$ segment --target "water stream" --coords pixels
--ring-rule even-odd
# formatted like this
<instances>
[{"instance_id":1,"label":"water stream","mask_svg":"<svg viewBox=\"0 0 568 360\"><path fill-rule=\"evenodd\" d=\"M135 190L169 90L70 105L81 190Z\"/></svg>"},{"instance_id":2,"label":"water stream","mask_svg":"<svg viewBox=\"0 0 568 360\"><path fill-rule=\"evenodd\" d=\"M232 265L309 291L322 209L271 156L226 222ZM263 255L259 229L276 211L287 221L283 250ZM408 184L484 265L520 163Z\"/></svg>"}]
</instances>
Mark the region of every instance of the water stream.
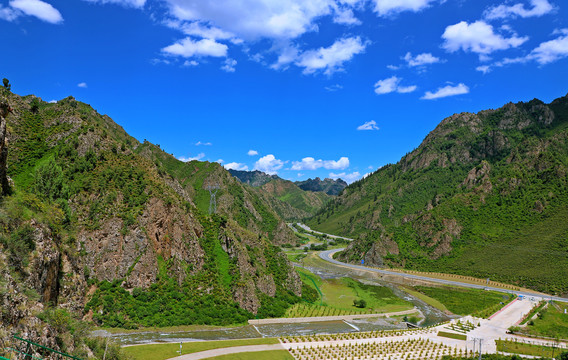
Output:
<instances>
[{"instance_id":1,"label":"water stream","mask_svg":"<svg viewBox=\"0 0 568 360\"><path fill-rule=\"evenodd\" d=\"M157 342L183 342L207 340L220 340L300 335L353 332L360 331L381 330L407 328L399 319L380 318L356 320L299 323L289 324L282 324L250 325L210 330L202 330L178 332L145 332L122 334L110 334L104 331L97 331L95 335L104 336L109 336L124 345ZM314 267L305 267L322 278L350 277L364 283L389 287L397 296L410 302L420 310L424 318L420 323L421 326L427 326L445 321L449 318L446 314L413 297L401 290L395 285L381 280L376 274L353 270L325 263Z\"/></svg>"}]
</instances>

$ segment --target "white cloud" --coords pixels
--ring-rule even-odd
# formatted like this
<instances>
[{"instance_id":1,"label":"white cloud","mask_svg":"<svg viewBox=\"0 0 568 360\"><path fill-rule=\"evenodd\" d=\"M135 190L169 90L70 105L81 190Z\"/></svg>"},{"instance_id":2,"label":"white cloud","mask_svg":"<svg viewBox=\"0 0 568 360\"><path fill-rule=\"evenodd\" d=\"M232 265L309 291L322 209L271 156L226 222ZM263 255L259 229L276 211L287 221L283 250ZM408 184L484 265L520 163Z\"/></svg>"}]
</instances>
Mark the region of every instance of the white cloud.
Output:
<instances>
[{"instance_id":1,"label":"white cloud","mask_svg":"<svg viewBox=\"0 0 568 360\"><path fill-rule=\"evenodd\" d=\"M374 86L375 87L374 92L379 95L395 92L402 93L409 93L415 91L418 87L414 85L410 86L398 86L402 79L396 76L392 76L392 77L385 79L377 81Z\"/></svg>"},{"instance_id":2,"label":"white cloud","mask_svg":"<svg viewBox=\"0 0 568 360\"><path fill-rule=\"evenodd\" d=\"M544 65L568 57L568 29L564 29L560 30L556 30L553 34L562 34L565 36L560 36L555 39L544 42L534 49L526 56L514 58L506 58L493 64L493 66L500 67L511 64L524 63L535 61L541 65Z\"/></svg>"},{"instance_id":3,"label":"white cloud","mask_svg":"<svg viewBox=\"0 0 568 360\"><path fill-rule=\"evenodd\" d=\"M300 177L304 176L304 174L302 173L298 173L297 176Z\"/></svg>"},{"instance_id":4,"label":"white cloud","mask_svg":"<svg viewBox=\"0 0 568 360\"><path fill-rule=\"evenodd\" d=\"M247 154L247 155L252 156L258 155L258 151L254 150L252 150L252 149L248 151Z\"/></svg>"},{"instance_id":5,"label":"white cloud","mask_svg":"<svg viewBox=\"0 0 568 360\"><path fill-rule=\"evenodd\" d=\"M333 92L343 89L343 86L339 84L335 84L333 85L332 85L324 87L324 88L326 91Z\"/></svg>"},{"instance_id":6,"label":"white cloud","mask_svg":"<svg viewBox=\"0 0 568 360\"><path fill-rule=\"evenodd\" d=\"M248 171L248 167L246 164L234 162L230 162L232 163L225 164L224 167L225 169L230 170Z\"/></svg>"},{"instance_id":7,"label":"white cloud","mask_svg":"<svg viewBox=\"0 0 568 360\"><path fill-rule=\"evenodd\" d=\"M392 71L398 70L402 67L401 66L389 65L385 66L390 70L394 70Z\"/></svg>"},{"instance_id":8,"label":"white cloud","mask_svg":"<svg viewBox=\"0 0 568 360\"><path fill-rule=\"evenodd\" d=\"M205 154L203 153L199 153L199 154L195 156L183 157L185 156L178 157L178 160L185 162L187 162L195 160L200 160L204 158L205 156Z\"/></svg>"},{"instance_id":9,"label":"white cloud","mask_svg":"<svg viewBox=\"0 0 568 360\"><path fill-rule=\"evenodd\" d=\"M561 36L553 40L547 41L542 43L530 53L529 58L534 60L543 65L549 63L553 62L565 57L568 57L568 31L564 30L565 36Z\"/></svg>"},{"instance_id":10,"label":"white cloud","mask_svg":"<svg viewBox=\"0 0 568 360\"><path fill-rule=\"evenodd\" d=\"M411 53L409 51L404 57L403 59L407 62L408 66L413 67L422 66L441 62L441 59L432 55L431 53L425 53L419 54L413 57Z\"/></svg>"},{"instance_id":11,"label":"white cloud","mask_svg":"<svg viewBox=\"0 0 568 360\"><path fill-rule=\"evenodd\" d=\"M376 121L372 120L367 122L357 127L357 130L379 130L379 128L377 125Z\"/></svg>"},{"instance_id":12,"label":"white cloud","mask_svg":"<svg viewBox=\"0 0 568 360\"><path fill-rule=\"evenodd\" d=\"M237 61L233 59L229 58L227 59L226 59L224 63L221 67L222 70L226 72L235 72L235 67L237 63Z\"/></svg>"},{"instance_id":13,"label":"white cloud","mask_svg":"<svg viewBox=\"0 0 568 360\"><path fill-rule=\"evenodd\" d=\"M510 6L502 4L488 9L484 12L484 17L491 20L494 19L499 19L520 17L525 18L529 17L542 16L551 12L556 8L546 0L531 0L532 9L526 9L524 4L520 3Z\"/></svg>"},{"instance_id":14,"label":"white cloud","mask_svg":"<svg viewBox=\"0 0 568 360\"><path fill-rule=\"evenodd\" d=\"M224 57L227 55L227 45L219 43L212 39L203 39L195 41L188 37L177 42L162 49L162 52L171 55L181 56L187 58L195 56L201 56Z\"/></svg>"},{"instance_id":15,"label":"white cloud","mask_svg":"<svg viewBox=\"0 0 568 360\"><path fill-rule=\"evenodd\" d=\"M352 9L343 6L335 5L334 9L335 15L333 19L334 23L348 25L360 25L361 21L355 17Z\"/></svg>"},{"instance_id":16,"label":"white cloud","mask_svg":"<svg viewBox=\"0 0 568 360\"><path fill-rule=\"evenodd\" d=\"M224 160L222 159L218 159L214 162L216 162L220 164L224 163Z\"/></svg>"},{"instance_id":17,"label":"white cloud","mask_svg":"<svg viewBox=\"0 0 568 360\"><path fill-rule=\"evenodd\" d=\"M77 86L81 88L87 88L88 86L86 82L80 82L82 83L78 83Z\"/></svg>"},{"instance_id":18,"label":"white cloud","mask_svg":"<svg viewBox=\"0 0 568 360\"><path fill-rule=\"evenodd\" d=\"M466 52L470 51L482 55L487 55L495 51L518 47L528 40L528 37L519 37L515 34L508 38L494 32L492 26L482 21L477 21L470 24L464 21L448 26L442 36L444 43L442 46L449 52L455 52L461 49Z\"/></svg>"},{"instance_id":19,"label":"white cloud","mask_svg":"<svg viewBox=\"0 0 568 360\"><path fill-rule=\"evenodd\" d=\"M332 160L323 160L319 159L317 160L312 157L306 157L299 161L293 161L292 164L291 170L315 170L321 168L337 170L342 170L348 168L350 163L348 157L341 157L338 161Z\"/></svg>"},{"instance_id":20,"label":"white cloud","mask_svg":"<svg viewBox=\"0 0 568 360\"><path fill-rule=\"evenodd\" d=\"M196 61L194 60L186 60L183 64L183 66L188 67L197 66L200 64Z\"/></svg>"},{"instance_id":21,"label":"white cloud","mask_svg":"<svg viewBox=\"0 0 568 360\"><path fill-rule=\"evenodd\" d=\"M266 173L270 175L278 174L276 172L284 166L284 162L282 160L276 159L273 154L269 154L260 158L259 160L255 162L254 170L258 170Z\"/></svg>"},{"instance_id":22,"label":"white cloud","mask_svg":"<svg viewBox=\"0 0 568 360\"><path fill-rule=\"evenodd\" d=\"M270 0L249 0L245 1L227 0L206 1L200 0L166 0L170 10L170 14L179 20L186 21L199 21L213 24L217 27L246 40L257 40L262 38L277 39L294 39L309 31L317 31L318 27L313 21L317 18L325 15L329 15L333 12L332 5L334 0L282 0L278 1Z\"/></svg>"},{"instance_id":23,"label":"white cloud","mask_svg":"<svg viewBox=\"0 0 568 360\"><path fill-rule=\"evenodd\" d=\"M63 22L63 18L60 12L52 6L52 5L40 0L11 0L9 3L9 8L5 8L0 5L0 18L5 20L12 21L23 14L36 17L43 21L54 24L58 24Z\"/></svg>"},{"instance_id":24,"label":"white cloud","mask_svg":"<svg viewBox=\"0 0 568 360\"><path fill-rule=\"evenodd\" d=\"M125 7L142 8L143 8L146 2L146 0L83 0L86 1L96 3L106 4L110 3L111 4L116 4L121 5Z\"/></svg>"},{"instance_id":25,"label":"white cloud","mask_svg":"<svg viewBox=\"0 0 568 360\"><path fill-rule=\"evenodd\" d=\"M469 88L465 84L461 83L455 86L449 85L439 88L434 92L427 91L421 99L431 100L441 98L469 93Z\"/></svg>"},{"instance_id":26,"label":"white cloud","mask_svg":"<svg viewBox=\"0 0 568 360\"><path fill-rule=\"evenodd\" d=\"M57 100L52 100L48 102L54 104L58 102Z\"/></svg>"},{"instance_id":27,"label":"white cloud","mask_svg":"<svg viewBox=\"0 0 568 360\"><path fill-rule=\"evenodd\" d=\"M435 0L372 0L375 4L374 11L378 13L379 16L387 16L391 15L405 11L411 11L416 12L421 10L429 6Z\"/></svg>"},{"instance_id":28,"label":"white cloud","mask_svg":"<svg viewBox=\"0 0 568 360\"><path fill-rule=\"evenodd\" d=\"M482 72L483 74L487 74L487 73L491 72L491 67L487 65L482 65L484 66L480 66L476 67L476 70Z\"/></svg>"},{"instance_id":29,"label":"white cloud","mask_svg":"<svg viewBox=\"0 0 568 360\"><path fill-rule=\"evenodd\" d=\"M360 37L343 38L335 41L330 47L324 48L323 47L316 50L311 50L303 52L298 58L295 63L298 66L304 68L304 73L309 74L321 70L327 75L330 75L334 72L342 70L343 63L352 59L354 55L364 52L365 49L368 43L362 41Z\"/></svg>"},{"instance_id":30,"label":"white cloud","mask_svg":"<svg viewBox=\"0 0 568 360\"><path fill-rule=\"evenodd\" d=\"M197 141L199 142L195 143L195 146L210 146L213 144L210 142L205 142Z\"/></svg>"},{"instance_id":31,"label":"white cloud","mask_svg":"<svg viewBox=\"0 0 568 360\"><path fill-rule=\"evenodd\" d=\"M356 172L350 173L351 174L345 172L339 173L331 173L330 172L329 177L333 179L338 179L340 178L344 180L349 184L361 178L361 176L359 172L355 171Z\"/></svg>"},{"instance_id":32,"label":"white cloud","mask_svg":"<svg viewBox=\"0 0 568 360\"><path fill-rule=\"evenodd\" d=\"M176 29L182 32L186 35L216 40L229 40L234 39L237 37L230 32L221 29L217 27L208 25L198 21L187 22L175 20L168 20L164 24L171 28Z\"/></svg>"}]
</instances>

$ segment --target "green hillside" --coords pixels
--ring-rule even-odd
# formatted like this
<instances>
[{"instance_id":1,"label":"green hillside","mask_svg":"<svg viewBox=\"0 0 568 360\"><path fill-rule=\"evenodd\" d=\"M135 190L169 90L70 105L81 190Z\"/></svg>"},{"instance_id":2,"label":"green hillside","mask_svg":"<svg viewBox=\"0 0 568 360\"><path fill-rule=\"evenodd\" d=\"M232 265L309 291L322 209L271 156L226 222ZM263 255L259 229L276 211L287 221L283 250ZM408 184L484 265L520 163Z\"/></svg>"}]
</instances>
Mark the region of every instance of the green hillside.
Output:
<instances>
[{"instance_id":1,"label":"green hillside","mask_svg":"<svg viewBox=\"0 0 568 360\"><path fill-rule=\"evenodd\" d=\"M1 331L42 333L44 343L58 349L74 350L70 337L60 344L53 343L65 327L48 327L62 316L66 319L84 319L96 325L127 328L192 324L237 324L252 317L282 316L290 305L300 301L302 284L286 257L275 244L291 242L294 236L283 220L258 193L243 185L217 164L194 161L185 164L151 143L139 143L107 116L99 114L89 106L70 97L55 103L47 103L34 96L21 97L0 87L0 101L11 109L6 116L8 158L0 167L6 167L10 182L8 194L0 200L0 301L13 316L0 318ZM210 195L207 187L212 184L218 185L216 214L209 214ZM38 319L39 308L49 309L53 305L59 309Z\"/></svg>"},{"instance_id":2,"label":"green hillside","mask_svg":"<svg viewBox=\"0 0 568 360\"><path fill-rule=\"evenodd\" d=\"M449 272L490 278L494 280L513 283L552 293L567 293L568 287L563 274L568 273L568 224L565 220L568 213L567 171L568 167L568 97L562 97L547 105L536 99L526 103L508 104L499 109L483 111L477 114L456 114L444 120L430 133L419 147L401 159L398 163L385 166L368 177L350 185L308 222L311 227L322 231L358 238L340 257L350 261L365 259L367 263L432 271Z\"/></svg>"}]
</instances>

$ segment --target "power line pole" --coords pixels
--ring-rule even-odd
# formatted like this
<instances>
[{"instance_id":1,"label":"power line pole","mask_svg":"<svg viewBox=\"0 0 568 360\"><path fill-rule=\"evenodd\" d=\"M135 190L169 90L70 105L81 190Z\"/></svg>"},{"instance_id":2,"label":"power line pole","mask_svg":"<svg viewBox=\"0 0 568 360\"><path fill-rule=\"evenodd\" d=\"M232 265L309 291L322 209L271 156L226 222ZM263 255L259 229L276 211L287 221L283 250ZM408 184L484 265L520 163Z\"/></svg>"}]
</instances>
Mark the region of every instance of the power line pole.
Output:
<instances>
[{"instance_id":1,"label":"power line pole","mask_svg":"<svg viewBox=\"0 0 568 360\"><path fill-rule=\"evenodd\" d=\"M209 191L210 195L209 214L216 213L217 206L216 201L216 194L220 187L218 183L213 183L215 184L210 184L205 187Z\"/></svg>"}]
</instances>

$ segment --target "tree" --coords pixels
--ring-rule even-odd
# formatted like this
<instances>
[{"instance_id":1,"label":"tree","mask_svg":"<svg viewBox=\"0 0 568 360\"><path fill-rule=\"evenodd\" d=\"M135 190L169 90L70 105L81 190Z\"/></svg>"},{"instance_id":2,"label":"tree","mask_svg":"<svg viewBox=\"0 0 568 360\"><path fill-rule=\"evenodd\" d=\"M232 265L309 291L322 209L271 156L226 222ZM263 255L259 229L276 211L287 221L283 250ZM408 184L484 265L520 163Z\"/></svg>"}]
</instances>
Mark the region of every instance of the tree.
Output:
<instances>
[{"instance_id":1,"label":"tree","mask_svg":"<svg viewBox=\"0 0 568 360\"><path fill-rule=\"evenodd\" d=\"M7 90L11 90L11 84L10 84L8 79L7 78L3 78L3 85Z\"/></svg>"},{"instance_id":2,"label":"tree","mask_svg":"<svg viewBox=\"0 0 568 360\"><path fill-rule=\"evenodd\" d=\"M34 189L36 193L42 197L52 200L55 200L61 198L66 198L68 190L63 177L62 169L56 163L52 157L49 160L37 168L34 175Z\"/></svg>"}]
</instances>

